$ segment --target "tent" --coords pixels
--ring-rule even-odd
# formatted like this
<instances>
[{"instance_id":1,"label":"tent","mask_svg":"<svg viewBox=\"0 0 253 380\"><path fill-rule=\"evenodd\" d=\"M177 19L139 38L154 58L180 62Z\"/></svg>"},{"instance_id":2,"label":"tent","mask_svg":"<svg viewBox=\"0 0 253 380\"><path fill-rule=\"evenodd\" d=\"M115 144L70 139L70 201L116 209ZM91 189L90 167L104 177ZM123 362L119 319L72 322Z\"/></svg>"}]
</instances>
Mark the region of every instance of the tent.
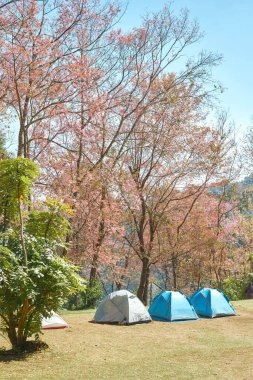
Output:
<instances>
[{"instance_id":1,"label":"tent","mask_svg":"<svg viewBox=\"0 0 253 380\"><path fill-rule=\"evenodd\" d=\"M152 318L159 321L169 321L171 322L176 321L195 320L199 319L193 307L185 295L180 291L164 291L156 296L153 301L149 309L149 312Z\"/></svg>"},{"instance_id":2,"label":"tent","mask_svg":"<svg viewBox=\"0 0 253 380\"><path fill-rule=\"evenodd\" d=\"M62 329L68 327L68 325L59 315L54 312L52 312L51 316L48 318L43 318L42 321L42 329Z\"/></svg>"},{"instance_id":3,"label":"tent","mask_svg":"<svg viewBox=\"0 0 253 380\"><path fill-rule=\"evenodd\" d=\"M201 288L196 292L192 294L190 298L193 305L197 313L202 316L212 318L222 316L228 316L237 315L234 309L230 303L229 300L225 294L223 294L221 290L208 288Z\"/></svg>"},{"instance_id":4,"label":"tent","mask_svg":"<svg viewBox=\"0 0 253 380\"><path fill-rule=\"evenodd\" d=\"M121 290L110 293L103 299L98 307L94 316L93 322L102 323L107 323L132 324L139 323L150 322L151 320L150 316L145 307L139 299L133 294L126 290Z\"/></svg>"}]
</instances>

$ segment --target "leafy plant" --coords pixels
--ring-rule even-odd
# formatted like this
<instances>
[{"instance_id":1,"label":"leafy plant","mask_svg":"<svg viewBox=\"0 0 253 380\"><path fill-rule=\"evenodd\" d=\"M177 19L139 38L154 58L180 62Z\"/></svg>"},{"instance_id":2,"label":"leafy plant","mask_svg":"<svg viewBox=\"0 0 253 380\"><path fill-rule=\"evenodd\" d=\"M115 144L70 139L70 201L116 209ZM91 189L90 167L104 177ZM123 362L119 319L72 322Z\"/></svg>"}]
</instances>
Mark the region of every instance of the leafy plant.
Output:
<instances>
[{"instance_id":1,"label":"leafy plant","mask_svg":"<svg viewBox=\"0 0 253 380\"><path fill-rule=\"evenodd\" d=\"M71 208L67 205L62 203L57 200L49 198L42 204L46 207L44 210L35 210L30 212L29 217L26 224L26 230L34 236L43 237L47 240L52 241L56 240L63 241L70 227L68 219L64 216L72 214Z\"/></svg>"},{"instance_id":2,"label":"leafy plant","mask_svg":"<svg viewBox=\"0 0 253 380\"><path fill-rule=\"evenodd\" d=\"M42 318L49 316L52 310L57 310L66 300L69 294L85 290L84 280L78 275L76 267L56 254L60 244L63 239L68 227L68 222L62 213L67 211L67 206L52 200L48 201L46 210L30 212L27 206L30 205L31 186L33 180L38 176L38 167L27 159L19 158L17 159L5 159L0 161L0 214L1 218L0 243L0 324L2 333L6 334L14 348L23 349L27 343L27 338L40 332Z\"/></svg>"},{"instance_id":3,"label":"leafy plant","mask_svg":"<svg viewBox=\"0 0 253 380\"><path fill-rule=\"evenodd\" d=\"M240 300L245 298L245 290L248 283L253 281L253 274L249 273L248 275L243 278L238 278L232 277L232 276L225 279L221 282L216 285L227 295L229 299L234 301L236 300Z\"/></svg>"},{"instance_id":4,"label":"leafy plant","mask_svg":"<svg viewBox=\"0 0 253 380\"><path fill-rule=\"evenodd\" d=\"M9 249L0 245L0 316L2 320L1 327L2 332L7 335L13 347L23 347L28 337L40 332L42 317L48 317L53 309L58 309L66 300L68 295L84 288L84 283L77 273L77 269L70 263L55 254L56 245L49 244L45 239L38 239L30 235L26 235L25 239L28 255L28 267L23 265L22 247L13 232L9 232L8 241Z\"/></svg>"},{"instance_id":5,"label":"leafy plant","mask_svg":"<svg viewBox=\"0 0 253 380\"><path fill-rule=\"evenodd\" d=\"M0 159L7 157L8 153L5 146L5 136L0 130Z\"/></svg>"},{"instance_id":6,"label":"leafy plant","mask_svg":"<svg viewBox=\"0 0 253 380\"><path fill-rule=\"evenodd\" d=\"M38 176L38 167L32 162L24 158L19 157L15 159L6 159L0 160L0 214L2 217L1 229L5 230L10 223L20 222L20 229L23 223L22 218L22 204L29 204L32 183Z\"/></svg>"},{"instance_id":7,"label":"leafy plant","mask_svg":"<svg viewBox=\"0 0 253 380\"><path fill-rule=\"evenodd\" d=\"M66 308L70 310L80 310L85 309L92 308L96 307L97 303L101 299L104 294L103 288L98 280L93 280L91 284L87 285L85 292L81 292L70 295L67 302L65 305Z\"/></svg>"}]
</instances>

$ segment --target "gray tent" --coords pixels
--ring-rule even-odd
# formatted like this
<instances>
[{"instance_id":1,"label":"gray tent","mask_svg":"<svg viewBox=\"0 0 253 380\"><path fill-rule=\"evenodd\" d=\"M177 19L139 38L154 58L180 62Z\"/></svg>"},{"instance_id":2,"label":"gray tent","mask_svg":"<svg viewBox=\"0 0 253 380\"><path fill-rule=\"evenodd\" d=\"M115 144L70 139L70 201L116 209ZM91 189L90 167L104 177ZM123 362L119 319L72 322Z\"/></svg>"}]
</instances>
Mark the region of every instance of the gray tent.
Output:
<instances>
[{"instance_id":1,"label":"gray tent","mask_svg":"<svg viewBox=\"0 0 253 380\"><path fill-rule=\"evenodd\" d=\"M149 322L151 321L151 317L145 307L139 299L133 294L126 290L121 290L113 292L105 297L99 305L94 317L93 321L99 323L112 323L129 324Z\"/></svg>"}]
</instances>

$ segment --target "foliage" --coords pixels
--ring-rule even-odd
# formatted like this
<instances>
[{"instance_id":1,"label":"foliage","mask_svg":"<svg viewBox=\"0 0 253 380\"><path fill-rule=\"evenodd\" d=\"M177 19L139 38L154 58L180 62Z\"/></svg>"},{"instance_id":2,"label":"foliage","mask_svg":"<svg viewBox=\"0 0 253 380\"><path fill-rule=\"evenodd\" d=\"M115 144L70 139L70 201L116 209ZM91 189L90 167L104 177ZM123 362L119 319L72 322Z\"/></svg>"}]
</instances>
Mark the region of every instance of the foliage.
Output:
<instances>
[{"instance_id":1,"label":"foliage","mask_svg":"<svg viewBox=\"0 0 253 380\"><path fill-rule=\"evenodd\" d=\"M19 209L20 203L28 203L30 196L30 190L32 183L32 181L36 179L38 175L38 169L37 165L25 158L20 157L16 159L6 159L0 160L0 213L3 217L3 226L5 227L8 222L17 220L19 213Z\"/></svg>"},{"instance_id":2,"label":"foliage","mask_svg":"<svg viewBox=\"0 0 253 380\"><path fill-rule=\"evenodd\" d=\"M78 289L84 289L84 283L77 274L77 269L71 264L64 259L59 257L55 253L57 246L47 242L45 239L39 239L27 234L25 238L28 256L28 268L23 265L22 247L15 233L11 231L4 237L8 239L8 248L0 246L0 303L1 329L3 333L7 334L13 346L19 346L25 343L27 337L40 332L42 317L48 317L53 309L58 309L66 299L69 293L73 293Z\"/></svg>"},{"instance_id":3,"label":"foliage","mask_svg":"<svg viewBox=\"0 0 253 380\"><path fill-rule=\"evenodd\" d=\"M53 240L58 240L63 241L69 229L69 224L68 220L65 216L71 215L71 210L69 206L58 201L50 198L44 202L45 210L34 210L29 213L29 217L25 227L27 231L34 236L39 237L43 237L49 241Z\"/></svg>"},{"instance_id":4,"label":"foliage","mask_svg":"<svg viewBox=\"0 0 253 380\"><path fill-rule=\"evenodd\" d=\"M24 323L25 335L29 336L40 331L41 317L49 315L51 310L59 308L69 293L73 292L77 289L83 289L83 284L80 278L76 273L76 268L65 260L54 254L56 248L42 239L39 240L32 236L26 235L26 244L28 255L28 268L23 265L22 247L19 241L13 232L5 234L5 239L8 238L8 248L0 246L0 260L1 264L0 275L1 282L0 293L0 308L3 321L2 329L9 334L9 338L11 332L9 328L12 319L15 326L20 326L19 316L23 313L26 303L25 319Z\"/></svg>"},{"instance_id":5,"label":"foliage","mask_svg":"<svg viewBox=\"0 0 253 380\"><path fill-rule=\"evenodd\" d=\"M57 310L64 302L68 295L77 291L85 290L84 282L77 273L77 268L56 254L59 247L59 236L62 241L67 230L68 222L60 212L68 212L68 207L52 200L47 201L47 211L29 212L27 205L31 205L30 198L32 181L38 176L38 167L32 162L23 158L5 159L0 162L0 194L3 198L0 204L0 215L3 219L3 228L0 234L0 309L1 331L7 335L14 348L25 348L27 338L40 332L42 317L47 317L53 309ZM26 207L27 227L24 217L24 207Z\"/></svg>"},{"instance_id":6,"label":"foliage","mask_svg":"<svg viewBox=\"0 0 253 380\"><path fill-rule=\"evenodd\" d=\"M72 295L68 298L68 302L65 305L66 308L70 310L80 310L85 309L92 308L96 307L98 302L103 297L104 293L101 283L97 280L93 280L91 284L87 285L87 287L85 292L80 292Z\"/></svg>"},{"instance_id":7,"label":"foliage","mask_svg":"<svg viewBox=\"0 0 253 380\"><path fill-rule=\"evenodd\" d=\"M8 153L5 146L5 140L6 140L4 135L0 130L0 159L5 158L7 157Z\"/></svg>"},{"instance_id":8,"label":"foliage","mask_svg":"<svg viewBox=\"0 0 253 380\"><path fill-rule=\"evenodd\" d=\"M217 287L219 287L228 297L231 301L241 300L245 298L245 290L248 283L253 281L253 273L249 273L248 275L243 278L239 278L233 277L232 276L228 277L221 282L217 283Z\"/></svg>"}]
</instances>

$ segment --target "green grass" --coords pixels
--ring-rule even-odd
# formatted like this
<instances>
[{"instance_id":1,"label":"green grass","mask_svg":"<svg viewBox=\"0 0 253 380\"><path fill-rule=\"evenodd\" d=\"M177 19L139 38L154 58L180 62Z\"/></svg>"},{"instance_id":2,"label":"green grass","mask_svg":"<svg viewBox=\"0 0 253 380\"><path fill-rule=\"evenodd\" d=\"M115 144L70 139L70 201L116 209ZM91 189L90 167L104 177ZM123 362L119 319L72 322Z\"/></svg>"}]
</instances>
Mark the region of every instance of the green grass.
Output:
<instances>
[{"instance_id":1,"label":"green grass","mask_svg":"<svg viewBox=\"0 0 253 380\"><path fill-rule=\"evenodd\" d=\"M88 323L93 315L93 311L63 313L64 318L70 325L70 329L45 331L43 339L51 347L43 352L34 354L22 360L0 361L0 380L8 380L57 380L104 380L174 379L178 380L185 379L207 379L228 380L232 379L247 380L252 379L253 367L253 300L233 302L239 316L229 318L203 319L199 321L172 323L153 322L149 324L130 326L103 325ZM0 346L6 346L6 342L0 337Z\"/></svg>"}]
</instances>

